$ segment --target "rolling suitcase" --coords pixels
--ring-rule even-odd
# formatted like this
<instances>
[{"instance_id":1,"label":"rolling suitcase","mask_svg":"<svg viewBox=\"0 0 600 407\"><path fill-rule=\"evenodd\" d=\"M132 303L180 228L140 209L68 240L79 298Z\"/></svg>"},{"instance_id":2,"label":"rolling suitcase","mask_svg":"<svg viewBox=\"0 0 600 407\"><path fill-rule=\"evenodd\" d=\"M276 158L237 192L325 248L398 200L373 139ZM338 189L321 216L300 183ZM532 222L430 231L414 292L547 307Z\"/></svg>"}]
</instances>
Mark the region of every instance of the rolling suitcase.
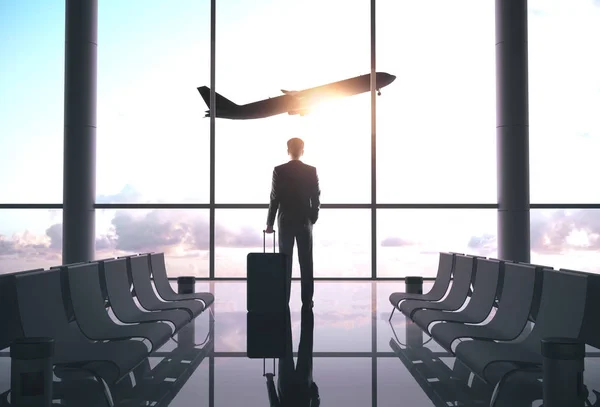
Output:
<instances>
[{"instance_id":1,"label":"rolling suitcase","mask_svg":"<svg viewBox=\"0 0 600 407\"><path fill-rule=\"evenodd\" d=\"M275 233L273 233L273 253L266 253L266 232L263 230L263 253L249 253L247 256L247 311L260 313L267 312L286 312L288 306L287 295L287 284L286 257L284 254L275 252Z\"/></svg>"}]
</instances>

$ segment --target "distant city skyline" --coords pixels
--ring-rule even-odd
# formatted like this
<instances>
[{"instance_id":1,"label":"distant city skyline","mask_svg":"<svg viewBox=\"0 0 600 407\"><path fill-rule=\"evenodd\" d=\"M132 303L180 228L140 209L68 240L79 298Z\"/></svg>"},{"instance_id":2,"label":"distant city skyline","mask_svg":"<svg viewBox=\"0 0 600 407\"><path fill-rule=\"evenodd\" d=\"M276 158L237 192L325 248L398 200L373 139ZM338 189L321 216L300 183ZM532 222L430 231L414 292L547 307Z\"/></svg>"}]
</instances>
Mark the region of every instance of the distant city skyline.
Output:
<instances>
[{"instance_id":1,"label":"distant city skyline","mask_svg":"<svg viewBox=\"0 0 600 407\"><path fill-rule=\"evenodd\" d=\"M381 203L496 203L494 2L481 0L404 2L381 0L377 2L377 70L396 74L398 79L377 98L377 200ZM208 203L209 175L209 121L202 119L205 107L195 88L210 83L209 2L182 1L175 7L151 0L142 3L101 1L99 7L97 175L97 203ZM600 53L600 6L592 0L529 0L530 167L532 203L600 203L596 180L596 156L600 146ZM217 2L217 91L242 103L279 94L280 89L300 89L363 73L370 67L368 2L350 6L340 0L321 1L318 8L297 0L286 2L254 0L235 6ZM64 48L64 2L0 2L0 52L4 57L0 82L0 203L60 203L62 199ZM285 140L297 136L306 140L306 162L317 167L323 188L322 203L370 203L370 98L367 94L322 105L306 117L281 116L250 123L216 122L216 203L268 203L271 169L286 160ZM496 256L496 210L378 210L378 275L434 274L435 251L453 250ZM207 274L208 210L96 211L98 257L140 251L165 251L176 272ZM600 209L560 211L532 210L532 261L600 273ZM60 210L0 210L0 272L60 264L62 228ZM324 209L322 218L315 228L317 276L370 276L370 218L368 210ZM267 210L217 210L216 276L245 274L245 252L262 248L262 231ZM347 223L361 222L359 233L353 236ZM311 30L289 30L299 22ZM351 247L348 259L335 259ZM343 5L345 19L335 19ZM281 29L285 36L271 35Z\"/></svg>"}]
</instances>

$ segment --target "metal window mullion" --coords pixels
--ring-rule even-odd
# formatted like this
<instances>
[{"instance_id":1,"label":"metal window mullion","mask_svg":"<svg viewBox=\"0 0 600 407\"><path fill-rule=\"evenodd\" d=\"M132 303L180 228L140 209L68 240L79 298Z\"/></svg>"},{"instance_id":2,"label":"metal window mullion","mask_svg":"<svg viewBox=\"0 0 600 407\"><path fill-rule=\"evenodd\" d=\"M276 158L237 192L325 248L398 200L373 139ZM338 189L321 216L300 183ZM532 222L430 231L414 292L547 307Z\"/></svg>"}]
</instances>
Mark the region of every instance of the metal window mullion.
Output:
<instances>
[{"instance_id":1,"label":"metal window mullion","mask_svg":"<svg viewBox=\"0 0 600 407\"><path fill-rule=\"evenodd\" d=\"M371 0L370 11L371 51L370 49L371 69L370 87L371 97L371 206L371 274L372 278L376 278L377 274L377 223L376 200L376 20L375 9L376 0Z\"/></svg>"},{"instance_id":2,"label":"metal window mullion","mask_svg":"<svg viewBox=\"0 0 600 407\"><path fill-rule=\"evenodd\" d=\"M210 111L210 191L209 222L209 277L214 279L215 275L215 186L216 179L215 174L215 125L216 107L215 84L215 69L216 63L215 59L216 53L216 0L211 0L211 10L210 33L211 38L210 63Z\"/></svg>"},{"instance_id":3,"label":"metal window mullion","mask_svg":"<svg viewBox=\"0 0 600 407\"><path fill-rule=\"evenodd\" d=\"M209 407L215 407L215 367L214 346L215 334L214 330L215 328L214 319L216 316L216 302L212 303L213 315L209 314L209 327L210 331L211 339L210 339L213 345L213 350L210 354L209 359L209 380L208 403ZM214 281L210 281L210 291L214 296L215 290L215 285Z\"/></svg>"}]
</instances>

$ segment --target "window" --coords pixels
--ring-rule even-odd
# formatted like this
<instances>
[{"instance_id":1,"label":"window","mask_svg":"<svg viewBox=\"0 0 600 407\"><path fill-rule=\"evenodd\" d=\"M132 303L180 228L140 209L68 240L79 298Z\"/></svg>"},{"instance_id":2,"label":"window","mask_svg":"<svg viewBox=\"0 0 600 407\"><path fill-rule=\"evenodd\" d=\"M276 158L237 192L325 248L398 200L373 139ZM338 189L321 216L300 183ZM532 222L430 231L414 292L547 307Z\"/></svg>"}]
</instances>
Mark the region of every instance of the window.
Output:
<instances>
[{"instance_id":1,"label":"window","mask_svg":"<svg viewBox=\"0 0 600 407\"><path fill-rule=\"evenodd\" d=\"M48 268L62 263L62 211L56 210L23 209L19 210L8 209L0 211L0 274L42 268Z\"/></svg>"},{"instance_id":2,"label":"window","mask_svg":"<svg viewBox=\"0 0 600 407\"><path fill-rule=\"evenodd\" d=\"M377 7L377 69L398 76L393 83L381 90L382 94L377 100L377 202L383 203L496 203L495 67L494 30L494 2L477 0L454 2L439 0L423 2L388 0L378 0Z\"/></svg>"},{"instance_id":3,"label":"window","mask_svg":"<svg viewBox=\"0 0 600 407\"><path fill-rule=\"evenodd\" d=\"M437 273L440 252L457 252L473 254L488 257L495 257L497 253L497 211L484 209L473 210L455 209L380 209L377 216L378 248L378 277L401 277L412 276L435 277Z\"/></svg>"},{"instance_id":4,"label":"window","mask_svg":"<svg viewBox=\"0 0 600 407\"><path fill-rule=\"evenodd\" d=\"M600 6L597 2L584 0L547 2L542 0L531 0L529 4L528 22L529 30L529 81L531 202L536 203L600 203L600 189L593 187L597 182L597 152L600 148L600 124L597 113L600 109L600 59L596 51L600 46Z\"/></svg>"},{"instance_id":5,"label":"window","mask_svg":"<svg viewBox=\"0 0 600 407\"><path fill-rule=\"evenodd\" d=\"M167 270L169 277L187 276L208 277L208 253L209 245L208 210L157 210L96 210L96 255L98 259L128 255L137 253L164 252Z\"/></svg>"},{"instance_id":6,"label":"window","mask_svg":"<svg viewBox=\"0 0 600 407\"><path fill-rule=\"evenodd\" d=\"M185 1L174 4L154 0L145 2L143 7L134 2L99 2L98 97L97 164L97 203L198 202L207 203L209 195L209 122L203 119L205 108L196 88L210 77L210 2Z\"/></svg>"},{"instance_id":7,"label":"window","mask_svg":"<svg viewBox=\"0 0 600 407\"><path fill-rule=\"evenodd\" d=\"M293 0L284 2L251 2L235 3L221 2L217 8L216 92L238 104L243 104L282 95L281 89L297 91L369 73L369 2L351 3L344 1ZM305 141L305 155L302 161L317 167L322 189L322 203L370 203L370 99L368 93L323 103L304 116L284 114L259 120L238 120L216 119L216 203L268 203L273 167L288 161L286 143L289 138L300 137ZM339 18L341 10L345 18Z\"/></svg>"},{"instance_id":8,"label":"window","mask_svg":"<svg viewBox=\"0 0 600 407\"><path fill-rule=\"evenodd\" d=\"M564 268L593 273L600 273L600 209L577 209L575 210L531 210L531 263L546 265L556 268Z\"/></svg>"},{"instance_id":9,"label":"window","mask_svg":"<svg viewBox=\"0 0 600 407\"><path fill-rule=\"evenodd\" d=\"M65 2L1 2L0 7L0 51L3 64L0 79L0 157L0 203L62 203L63 136L64 48Z\"/></svg>"},{"instance_id":10,"label":"window","mask_svg":"<svg viewBox=\"0 0 600 407\"><path fill-rule=\"evenodd\" d=\"M313 243L314 277L371 277L371 244L370 211L361 209L322 209L313 230ZM263 240L262 231L266 226L267 209L217 209L215 216L216 227L215 234L215 277L246 277L246 257L249 252L263 252ZM294 250L293 277L301 277L297 257L297 246ZM268 251L272 251L273 235L267 235L266 247Z\"/></svg>"}]
</instances>

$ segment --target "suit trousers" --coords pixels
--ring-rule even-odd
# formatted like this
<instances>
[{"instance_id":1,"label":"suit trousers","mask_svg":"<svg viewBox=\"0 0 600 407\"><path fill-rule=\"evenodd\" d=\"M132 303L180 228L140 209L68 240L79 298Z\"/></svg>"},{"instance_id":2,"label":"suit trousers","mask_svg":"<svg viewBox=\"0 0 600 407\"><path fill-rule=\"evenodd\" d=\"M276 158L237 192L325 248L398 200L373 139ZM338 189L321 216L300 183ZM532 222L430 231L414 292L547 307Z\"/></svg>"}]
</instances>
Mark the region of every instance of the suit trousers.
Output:
<instances>
[{"instance_id":1,"label":"suit trousers","mask_svg":"<svg viewBox=\"0 0 600 407\"><path fill-rule=\"evenodd\" d=\"M312 223L300 223L296 224L292 223L288 224L283 222L279 222L279 247L280 253L286 254L287 262L286 273L287 271L287 299L289 304L291 292L291 284L294 242L296 242L298 249L298 257L301 274L301 298L303 304L310 304L313 298L314 289L313 268L313 258Z\"/></svg>"}]
</instances>

